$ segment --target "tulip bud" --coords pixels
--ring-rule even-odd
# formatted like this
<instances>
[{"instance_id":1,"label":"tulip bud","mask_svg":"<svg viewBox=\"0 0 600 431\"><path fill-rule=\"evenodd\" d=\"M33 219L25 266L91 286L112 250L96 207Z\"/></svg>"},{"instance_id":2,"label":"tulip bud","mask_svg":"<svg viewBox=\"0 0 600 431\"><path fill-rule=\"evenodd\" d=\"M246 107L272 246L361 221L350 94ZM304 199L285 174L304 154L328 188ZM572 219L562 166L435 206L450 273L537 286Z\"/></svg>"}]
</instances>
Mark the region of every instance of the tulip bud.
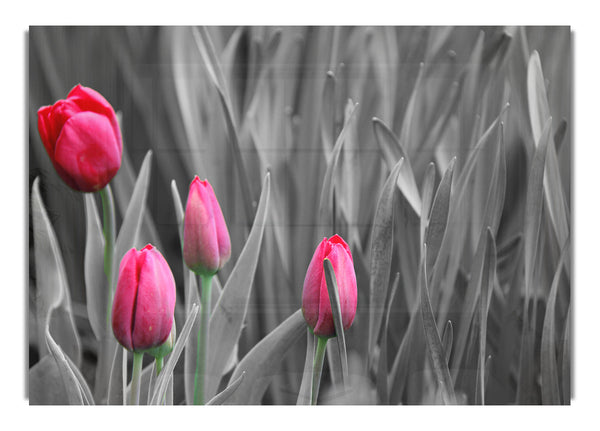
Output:
<instances>
[{"instance_id":1,"label":"tulip bud","mask_svg":"<svg viewBox=\"0 0 600 431\"><path fill-rule=\"evenodd\" d=\"M337 234L328 239L324 238L317 248L308 267L304 283L302 297L302 309L305 320L312 329L315 335L325 337L332 337L336 335L330 301L323 266L324 258L330 260L335 274L338 290L343 328L347 330L351 325L355 317L357 304L357 285L351 252L346 242Z\"/></svg>"},{"instance_id":2,"label":"tulip bud","mask_svg":"<svg viewBox=\"0 0 600 431\"><path fill-rule=\"evenodd\" d=\"M66 99L57 101L54 105L41 107L38 111L38 130L44 146L57 173L69 187L81 192L93 192L102 189L114 177L121 165L122 145L121 133L114 110L102 95L92 89L78 85L71 90Z\"/></svg>"},{"instance_id":3,"label":"tulip bud","mask_svg":"<svg viewBox=\"0 0 600 431\"><path fill-rule=\"evenodd\" d=\"M116 338L122 346L133 352L141 352L162 345L170 335L172 327L176 296L175 283L173 275L163 256L151 245L149 244L139 251L133 248L125 254L120 264L118 280L112 308L112 322L113 332Z\"/></svg>"},{"instance_id":4,"label":"tulip bud","mask_svg":"<svg viewBox=\"0 0 600 431\"><path fill-rule=\"evenodd\" d=\"M175 343L176 337L176 326L175 319L173 319L173 323L172 328L166 340L159 346L150 349L143 352L157 359L163 358L169 354L173 349Z\"/></svg>"},{"instance_id":5,"label":"tulip bud","mask_svg":"<svg viewBox=\"0 0 600 431\"><path fill-rule=\"evenodd\" d=\"M190 186L187 202L184 221L184 233L183 256L188 267L197 274L206 275L212 275L222 268L229 258L231 253L230 238L221 209L211 186L207 180L201 181L196 175Z\"/></svg>"}]
</instances>

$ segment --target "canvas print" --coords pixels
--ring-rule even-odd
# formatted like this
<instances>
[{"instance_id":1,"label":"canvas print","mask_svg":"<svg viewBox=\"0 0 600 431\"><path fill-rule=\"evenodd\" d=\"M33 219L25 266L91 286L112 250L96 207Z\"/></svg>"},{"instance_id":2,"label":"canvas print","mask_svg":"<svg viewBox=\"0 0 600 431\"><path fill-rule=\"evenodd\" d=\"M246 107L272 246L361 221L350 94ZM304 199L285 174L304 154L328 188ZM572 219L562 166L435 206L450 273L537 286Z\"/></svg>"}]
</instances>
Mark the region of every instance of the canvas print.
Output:
<instances>
[{"instance_id":1,"label":"canvas print","mask_svg":"<svg viewBox=\"0 0 600 431\"><path fill-rule=\"evenodd\" d=\"M27 392L30 404L137 405L394 405L571 404L572 343L571 264L572 45L570 27L307 26L60 27L31 26L28 33L29 215L28 352Z\"/></svg>"}]
</instances>

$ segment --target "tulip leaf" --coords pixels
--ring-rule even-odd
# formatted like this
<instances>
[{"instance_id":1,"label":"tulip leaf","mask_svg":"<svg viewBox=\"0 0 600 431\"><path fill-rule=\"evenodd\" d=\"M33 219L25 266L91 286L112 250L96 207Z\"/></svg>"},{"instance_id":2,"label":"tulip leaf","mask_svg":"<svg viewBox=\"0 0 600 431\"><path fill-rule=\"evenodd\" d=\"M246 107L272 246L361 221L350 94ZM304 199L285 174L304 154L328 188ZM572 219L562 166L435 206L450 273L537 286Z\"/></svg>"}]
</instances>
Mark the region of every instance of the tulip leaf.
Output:
<instances>
[{"instance_id":1,"label":"tulip leaf","mask_svg":"<svg viewBox=\"0 0 600 431\"><path fill-rule=\"evenodd\" d=\"M320 125L321 139L323 144L326 157L330 157L334 144L333 142L335 133L335 103L334 101L336 80L333 71L328 71L326 75L323 91L322 100L322 110L320 118Z\"/></svg>"},{"instance_id":2,"label":"tulip leaf","mask_svg":"<svg viewBox=\"0 0 600 431\"><path fill-rule=\"evenodd\" d=\"M89 321L93 332L98 340L105 331L107 326L106 317L106 312L108 304L108 289L106 277L104 270L104 238L96 205L94 199L94 195L90 193L84 193L86 221L86 241L84 263L84 272L86 292L86 303Z\"/></svg>"},{"instance_id":3,"label":"tulip leaf","mask_svg":"<svg viewBox=\"0 0 600 431\"><path fill-rule=\"evenodd\" d=\"M556 405L560 404L559 377L556 352L556 336L555 313L557 293L564 263L568 255L568 249L569 245L567 242L564 246L552 283L546 306L546 310L543 323L540 357L541 365L541 386L542 404Z\"/></svg>"},{"instance_id":4,"label":"tulip leaf","mask_svg":"<svg viewBox=\"0 0 600 431\"><path fill-rule=\"evenodd\" d=\"M66 274L60 247L42 200L39 188L39 176L33 182L31 197L31 204L36 280L36 296L38 345L40 357L44 356L49 352L47 344L43 337L47 330L55 334L56 341L76 365L81 362L81 345L77 332L71 307L71 303Z\"/></svg>"},{"instance_id":5,"label":"tulip leaf","mask_svg":"<svg viewBox=\"0 0 600 431\"><path fill-rule=\"evenodd\" d=\"M161 404L167 391L168 385L175 367L183 350L186 345L195 321L198 314L199 306L195 303L190 313L187 317L184 325L176 341L172 351L169 356L163 369L155 382L155 388L150 403L152 405L157 405Z\"/></svg>"},{"instance_id":6,"label":"tulip leaf","mask_svg":"<svg viewBox=\"0 0 600 431\"><path fill-rule=\"evenodd\" d=\"M425 235L425 242L427 246L426 266L429 271L433 270L447 225L450 202L450 196L455 162L456 158L453 158L439 184L433 200Z\"/></svg>"},{"instance_id":7,"label":"tulip leaf","mask_svg":"<svg viewBox=\"0 0 600 431\"><path fill-rule=\"evenodd\" d=\"M210 399L215 394L225 366L235 346L238 342L246 315L251 291L261 246L264 229L268 214L270 190L270 173L266 174L261 195L256 214L255 220L245 245L227 281L210 319L209 340L219 340L209 345L205 393L206 399Z\"/></svg>"},{"instance_id":8,"label":"tulip leaf","mask_svg":"<svg viewBox=\"0 0 600 431\"><path fill-rule=\"evenodd\" d=\"M391 171L400 158L404 158L404 163L400 172L397 182L398 187L405 197L417 215L421 215L421 199L412 168L406 151L401 142L381 119L374 117L372 121L375 136L381 152L382 157L389 169Z\"/></svg>"},{"instance_id":9,"label":"tulip leaf","mask_svg":"<svg viewBox=\"0 0 600 431\"><path fill-rule=\"evenodd\" d=\"M396 273L389 296L385 317L381 330L380 339L380 347L379 358L376 382L377 393L382 404L385 405L389 404L388 362L387 358L388 352L387 343L388 345L388 332L390 315L392 306L400 281L400 274Z\"/></svg>"},{"instance_id":10,"label":"tulip leaf","mask_svg":"<svg viewBox=\"0 0 600 431\"><path fill-rule=\"evenodd\" d=\"M108 388L107 401L109 405L125 405L125 391L127 384L127 351L119 344L115 342L113 345L113 352L110 371L110 375L108 383Z\"/></svg>"},{"instance_id":11,"label":"tulip leaf","mask_svg":"<svg viewBox=\"0 0 600 431\"><path fill-rule=\"evenodd\" d=\"M51 354L56 362L60 374L62 379L62 382L66 390L68 404L73 405L84 405L84 395L76 377L70 367L66 359L64 354L60 348L52 338L47 329L45 332L47 345ZM89 398L86 397L88 401L89 403Z\"/></svg>"},{"instance_id":12,"label":"tulip leaf","mask_svg":"<svg viewBox=\"0 0 600 431\"><path fill-rule=\"evenodd\" d=\"M227 130L232 149L232 154L234 162L238 170L242 199L248 221L253 213L252 194L250 188L250 182L242 157L237 129L237 125L232 108L230 96L222 70L211 39L207 29L204 27L192 27L193 37L210 77L218 92L225 119L227 126Z\"/></svg>"},{"instance_id":13,"label":"tulip leaf","mask_svg":"<svg viewBox=\"0 0 600 431\"><path fill-rule=\"evenodd\" d=\"M330 260L326 258L323 262L323 268L325 276L328 293L336 335L338 358L332 358L337 364L342 373L342 382L345 387L348 377L348 369L347 356L344 332L342 317L339 294L339 289L337 285L336 275Z\"/></svg>"},{"instance_id":14,"label":"tulip leaf","mask_svg":"<svg viewBox=\"0 0 600 431\"><path fill-rule=\"evenodd\" d=\"M563 342L562 371L562 402L566 405L570 404L571 398L571 350L570 343L571 335L570 328L571 324L570 315L570 306L569 306L565 320L565 324Z\"/></svg>"},{"instance_id":15,"label":"tulip leaf","mask_svg":"<svg viewBox=\"0 0 600 431\"><path fill-rule=\"evenodd\" d=\"M427 167L422 189L422 206L420 216L420 243L425 243L425 234L429 220L430 211L433 203L436 173L434 163L430 163Z\"/></svg>"},{"instance_id":16,"label":"tulip leaf","mask_svg":"<svg viewBox=\"0 0 600 431\"><path fill-rule=\"evenodd\" d=\"M479 326L479 349L477 373L477 392L480 398L476 400L477 404L485 405L485 378L487 335L487 324L489 304L496 274L496 246L494 236L489 226L486 232L485 253L481 275L481 284L479 300L480 309Z\"/></svg>"},{"instance_id":17,"label":"tulip leaf","mask_svg":"<svg viewBox=\"0 0 600 431\"><path fill-rule=\"evenodd\" d=\"M282 362L283 357L287 351L299 341L305 331L306 325L301 309L297 311L289 317L252 348L240 362L231 376L229 386L245 372L245 377L236 390L224 404L245 404L252 405L259 404L268 386Z\"/></svg>"},{"instance_id":18,"label":"tulip leaf","mask_svg":"<svg viewBox=\"0 0 600 431\"><path fill-rule=\"evenodd\" d=\"M545 136L544 131L547 121L551 119L545 87L545 83L538 52L534 51L531 55L527 67L527 91L530 121L535 145L539 146L542 139L551 141L547 148L546 167L544 174L544 195L551 221L559 244L565 244L569 234L569 224L567 210L562 185L556 151L552 135Z\"/></svg>"},{"instance_id":19,"label":"tulip leaf","mask_svg":"<svg viewBox=\"0 0 600 431\"><path fill-rule=\"evenodd\" d=\"M350 107L343 126L337 138L330 157L327 166L323 181L319 203L319 221L322 226L330 226L329 221L332 220L333 210L331 206L333 201L335 183L334 176L343 144L344 144L346 136L350 128L350 124L355 115L358 104L354 104L349 100Z\"/></svg>"},{"instance_id":20,"label":"tulip leaf","mask_svg":"<svg viewBox=\"0 0 600 431\"><path fill-rule=\"evenodd\" d=\"M446 363L449 363L450 359L450 356L452 352L453 338L453 326L451 320L448 320L445 326L444 331L442 335L442 343L444 348Z\"/></svg>"},{"instance_id":21,"label":"tulip leaf","mask_svg":"<svg viewBox=\"0 0 600 431\"><path fill-rule=\"evenodd\" d=\"M63 378L53 355L47 354L33 366L29 369L28 378L29 385L28 389L30 405L65 405L69 404L68 396L63 383Z\"/></svg>"},{"instance_id":22,"label":"tulip leaf","mask_svg":"<svg viewBox=\"0 0 600 431\"><path fill-rule=\"evenodd\" d=\"M443 322L446 318L446 313L449 307L449 302L454 290L454 281L457 277L461 262L461 254L452 250L462 250L465 245L465 238L469 236L466 230L469 225L473 228L472 238L476 240L475 251L471 267L481 269L484 256L484 247L487 227L491 227L492 233L497 232L502 214L506 183L506 166L504 153L503 126L499 120L502 112L483 135L476 146L471 152L456 183L456 195L453 194L447 224L454 227L443 237L437 259L441 264L434 265L431 286L437 288L436 292L441 292L440 304L438 308L441 312L438 321ZM481 220L465 223L463 219L469 215L464 211L469 209L467 203L474 186L472 182L478 156L490 139L492 132L497 127L499 131L491 178ZM457 366L453 368L453 376L456 377L462 359L470 325L476 309L480 285L477 278L471 275L463 301L464 311L461 315L456 334L456 343L454 347L453 361ZM441 277L445 277L448 288L440 289ZM443 265L445 258L448 264Z\"/></svg>"},{"instance_id":23,"label":"tulip leaf","mask_svg":"<svg viewBox=\"0 0 600 431\"><path fill-rule=\"evenodd\" d=\"M240 376L229 384L227 388L225 388L222 392L218 394L209 401L208 401L206 405L221 405L227 401L232 395L242 382L246 372L242 372Z\"/></svg>"},{"instance_id":24,"label":"tulip leaf","mask_svg":"<svg viewBox=\"0 0 600 431\"><path fill-rule=\"evenodd\" d=\"M316 337L308 326L307 328L307 344L305 360L301 384L297 400L297 405L310 405L311 397L312 370L313 366L314 351L316 344Z\"/></svg>"},{"instance_id":25,"label":"tulip leaf","mask_svg":"<svg viewBox=\"0 0 600 431\"><path fill-rule=\"evenodd\" d=\"M385 302L389 280L393 247L394 201L394 195L397 179L404 160L402 157L395 165L382 188L375 211L371 235L370 272L369 317L368 351L373 353L383 316Z\"/></svg>"},{"instance_id":26,"label":"tulip leaf","mask_svg":"<svg viewBox=\"0 0 600 431\"><path fill-rule=\"evenodd\" d=\"M121 225L115 244L115 249L112 280L111 284L113 292L118 276L119 263L126 252L133 247L135 247L138 240L138 235L145 211L146 201L150 178L151 169L152 151L149 150L144 159L134 187L132 195Z\"/></svg>"},{"instance_id":27,"label":"tulip leaf","mask_svg":"<svg viewBox=\"0 0 600 431\"><path fill-rule=\"evenodd\" d=\"M425 261L426 250L425 250L421 259L418 283L420 288L421 313L429 355L432 361L434 373L442 394L442 398L445 404L456 404L456 398L454 392L452 379L446 362L444 349L438 332L430 302L427 284L427 277ZM427 248L426 244L422 247Z\"/></svg>"},{"instance_id":28,"label":"tulip leaf","mask_svg":"<svg viewBox=\"0 0 600 431\"><path fill-rule=\"evenodd\" d=\"M525 210L524 232L525 254L525 302L527 303L534 279L534 267L536 260L538 251L537 249L541 226L543 201L544 197L543 192L543 182L547 151L549 144L551 121L550 117L546 122L540 141L532 160L527 186Z\"/></svg>"}]
</instances>

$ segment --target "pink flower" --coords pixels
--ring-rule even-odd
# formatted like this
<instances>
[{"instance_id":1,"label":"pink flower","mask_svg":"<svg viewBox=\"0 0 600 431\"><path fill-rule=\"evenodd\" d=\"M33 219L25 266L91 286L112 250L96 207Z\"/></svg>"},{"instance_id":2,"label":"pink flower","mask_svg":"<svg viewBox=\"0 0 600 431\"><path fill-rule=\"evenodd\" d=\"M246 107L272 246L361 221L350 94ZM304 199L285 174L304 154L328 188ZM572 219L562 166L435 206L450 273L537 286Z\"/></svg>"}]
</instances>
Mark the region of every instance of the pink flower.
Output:
<instances>
[{"instance_id":1,"label":"pink flower","mask_svg":"<svg viewBox=\"0 0 600 431\"><path fill-rule=\"evenodd\" d=\"M38 111L38 128L41 139L57 173L69 187L82 192L92 192L102 189L114 177L121 165L122 145L121 133L114 110L104 97L92 89L78 85L71 90L66 99L57 101L54 105L41 107Z\"/></svg>"},{"instance_id":2,"label":"pink flower","mask_svg":"<svg viewBox=\"0 0 600 431\"><path fill-rule=\"evenodd\" d=\"M357 304L357 285L351 252L346 242L337 234L328 239L324 238L317 248L308 267L304 283L302 297L302 312L307 323L313 330L314 334L318 336L331 337L335 336L335 331L333 318L323 265L324 258L330 260L336 276L342 319L343 329L347 330L351 325L355 317Z\"/></svg>"},{"instance_id":3,"label":"pink flower","mask_svg":"<svg viewBox=\"0 0 600 431\"><path fill-rule=\"evenodd\" d=\"M222 268L229 258L231 253L231 247L229 233L220 207L210 183L206 180L202 181L196 175L190 186L187 202L184 221L184 235L183 256L188 267L197 274L212 275Z\"/></svg>"},{"instance_id":4,"label":"pink flower","mask_svg":"<svg viewBox=\"0 0 600 431\"><path fill-rule=\"evenodd\" d=\"M176 297L175 281L169 266L159 251L149 244L139 251L133 248L126 253L121 261L117 285L112 308L112 321L113 333L121 345L131 351L139 352L159 346L169 337L172 327Z\"/></svg>"}]
</instances>

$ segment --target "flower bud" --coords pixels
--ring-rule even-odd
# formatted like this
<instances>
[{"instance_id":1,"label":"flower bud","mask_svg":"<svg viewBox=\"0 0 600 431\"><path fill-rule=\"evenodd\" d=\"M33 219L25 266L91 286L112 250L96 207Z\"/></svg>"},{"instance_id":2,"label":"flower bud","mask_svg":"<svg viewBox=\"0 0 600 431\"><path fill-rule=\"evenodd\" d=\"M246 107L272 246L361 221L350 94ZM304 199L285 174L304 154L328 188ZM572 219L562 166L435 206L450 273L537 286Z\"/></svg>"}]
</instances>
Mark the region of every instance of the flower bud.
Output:
<instances>
[{"instance_id":1,"label":"flower bud","mask_svg":"<svg viewBox=\"0 0 600 431\"><path fill-rule=\"evenodd\" d=\"M201 181L196 175L190 186L187 202L184 221L184 233L183 256L188 267L197 274L206 275L212 275L222 268L229 258L231 253L230 238L221 209L211 186L207 180Z\"/></svg>"},{"instance_id":2,"label":"flower bud","mask_svg":"<svg viewBox=\"0 0 600 431\"><path fill-rule=\"evenodd\" d=\"M121 133L114 110L102 95L92 89L78 85L71 90L66 99L57 101L54 105L41 107L38 111L38 130L44 146L57 173L69 187L81 192L93 192L102 189L114 177L121 165L122 145Z\"/></svg>"},{"instance_id":3,"label":"flower bud","mask_svg":"<svg viewBox=\"0 0 600 431\"><path fill-rule=\"evenodd\" d=\"M176 323L174 318L172 328L166 340L159 346L149 349L143 352L157 359L166 357L173 349L176 339Z\"/></svg>"},{"instance_id":4,"label":"flower bud","mask_svg":"<svg viewBox=\"0 0 600 431\"><path fill-rule=\"evenodd\" d=\"M305 320L316 336L331 337L336 336L331 306L323 266L324 258L330 260L335 274L338 289L343 329L347 330L351 325L355 317L357 304L357 285L351 252L346 242L337 234L328 239L324 238L317 248L308 267L303 287L302 300L302 309Z\"/></svg>"},{"instance_id":5,"label":"flower bud","mask_svg":"<svg viewBox=\"0 0 600 431\"><path fill-rule=\"evenodd\" d=\"M151 245L149 244L139 251L133 248L125 254L120 264L118 280L112 308L112 321L113 333L121 345L131 351L140 352L162 345L170 335L173 321L176 296L175 281L172 273L163 256Z\"/></svg>"}]
</instances>

